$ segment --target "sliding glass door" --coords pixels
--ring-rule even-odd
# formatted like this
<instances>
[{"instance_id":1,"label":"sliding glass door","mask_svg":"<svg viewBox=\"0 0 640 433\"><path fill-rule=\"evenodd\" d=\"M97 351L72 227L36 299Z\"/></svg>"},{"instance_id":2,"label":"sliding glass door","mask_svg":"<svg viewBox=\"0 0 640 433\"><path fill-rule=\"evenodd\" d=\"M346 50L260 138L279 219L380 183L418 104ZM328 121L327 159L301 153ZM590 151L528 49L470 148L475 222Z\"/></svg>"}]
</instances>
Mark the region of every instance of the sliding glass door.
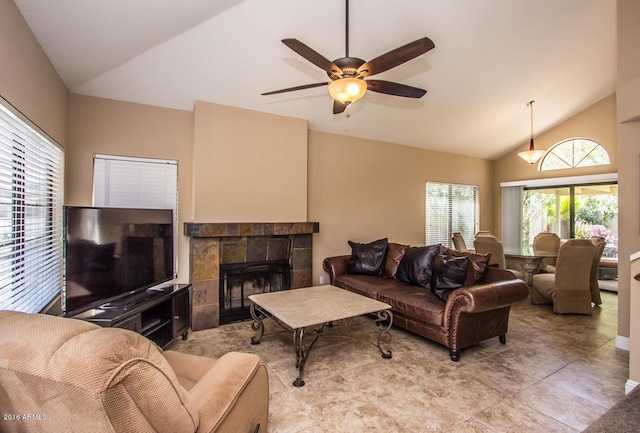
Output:
<instances>
[{"instance_id":1,"label":"sliding glass door","mask_svg":"<svg viewBox=\"0 0 640 433\"><path fill-rule=\"evenodd\" d=\"M538 188L525 188L523 192L522 211L522 252L527 253L532 253L533 238L540 232L549 231L558 234L562 239L577 238L588 238L592 236L603 236L607 244L603 257L617 257L618 234L617 230L618 212L618 190L616 182L606 184L573 185Z\"/></svg>"}]
</instances>

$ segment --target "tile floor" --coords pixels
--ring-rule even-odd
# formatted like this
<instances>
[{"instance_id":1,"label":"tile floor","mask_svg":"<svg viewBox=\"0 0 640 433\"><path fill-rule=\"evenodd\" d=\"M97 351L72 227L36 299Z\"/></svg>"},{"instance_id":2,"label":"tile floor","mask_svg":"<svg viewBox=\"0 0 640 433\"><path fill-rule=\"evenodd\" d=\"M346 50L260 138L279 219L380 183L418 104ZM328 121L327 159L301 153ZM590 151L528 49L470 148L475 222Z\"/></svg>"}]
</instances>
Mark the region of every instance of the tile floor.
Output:
<instances>
[{"instance_id":1,"label":"tile floor","mask_svg":"<svg viewBox=\"0 0 640 433\"><path fill-rule=\"evenodd\" d=\"M269 432L339 433L344 432L486 432L580 432L623 397L625 383L628 377L628 352L614 348L617 332L617 297L615 293L603 292L603 305L591 316L553 314L551 306L531 305L526 301L512 307L507 344L503 345L495 338L463 351L460 363L451 362L446 348L398 328L391 328L393 359L383 360L373 342L376 334L372 320L366 317L356 318L345 334L356 338L332 337L327 333L317 341L307 361L304 387L296 388L291 385L296 376L291 335L267 321L267 330L260 345L250 346L252 333L249 321L191 333L187 341L174 342L170 349L213 357L235 350L256 353L267 364L270 378L270 403ZM338 327L331 332L340 333L342 328Z\"/></svg>"}]
</instances>

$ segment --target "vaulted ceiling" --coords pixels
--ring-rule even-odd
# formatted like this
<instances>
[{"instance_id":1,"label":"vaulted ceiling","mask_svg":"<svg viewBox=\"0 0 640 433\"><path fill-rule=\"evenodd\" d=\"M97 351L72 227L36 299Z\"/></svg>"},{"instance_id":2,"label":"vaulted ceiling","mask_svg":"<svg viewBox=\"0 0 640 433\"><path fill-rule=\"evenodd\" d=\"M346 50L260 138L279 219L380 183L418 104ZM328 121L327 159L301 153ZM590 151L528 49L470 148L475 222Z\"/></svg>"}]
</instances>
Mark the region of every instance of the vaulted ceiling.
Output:
<instances>
[{"instance_id":1,"label":"vaulted ceiling","mask_svg":"<svg viewBox=\"0 0 640 433\"><path fill-rule=\"evenodd\" d=\"M429 90L422 99L409 99L369 92L341 115L332 115L332 101L325 86L265 97L259 94L273 90L328 80L327 74L279 42L285 38L296 38L331 60L345 56L345 0L45 0L14 0L70 92L191 111L198 100L307 119L311 129L490 159L495 159L516 148L524 149L530 130L528 100L536 100L534 124L536 134L553 127L614 92L616 76L616 0L490 0L350 0L350 55L368 60L427 35L435 43L435 49L375 77Z\"/></svg>"}]
</instances>

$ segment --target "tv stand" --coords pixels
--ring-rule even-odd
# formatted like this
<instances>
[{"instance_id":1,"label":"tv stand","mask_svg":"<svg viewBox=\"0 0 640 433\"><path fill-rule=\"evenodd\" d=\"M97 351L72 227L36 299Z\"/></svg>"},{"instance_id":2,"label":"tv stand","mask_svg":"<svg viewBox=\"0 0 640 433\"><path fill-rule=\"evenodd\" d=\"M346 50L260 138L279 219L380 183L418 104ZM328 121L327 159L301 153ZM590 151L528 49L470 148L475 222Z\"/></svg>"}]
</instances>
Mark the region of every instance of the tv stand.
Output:
<instances>
[{"instance_id":1,"label":"tv stand","mask_svg":"<svg viewBox=\"0 0 640 433\"><path fill-rule=\"evenodd\" d=\"M106 327L115 327L127 329L137 332L153 341L160 347L164 347L180 335L184 341L187 337L189 328L191 324L191 308L190 285L184 284L166 284L157 288L149 289L143 292L133 294L108 304L77 314L72 318L85 320Z\"/></svg>"}]
</instances>

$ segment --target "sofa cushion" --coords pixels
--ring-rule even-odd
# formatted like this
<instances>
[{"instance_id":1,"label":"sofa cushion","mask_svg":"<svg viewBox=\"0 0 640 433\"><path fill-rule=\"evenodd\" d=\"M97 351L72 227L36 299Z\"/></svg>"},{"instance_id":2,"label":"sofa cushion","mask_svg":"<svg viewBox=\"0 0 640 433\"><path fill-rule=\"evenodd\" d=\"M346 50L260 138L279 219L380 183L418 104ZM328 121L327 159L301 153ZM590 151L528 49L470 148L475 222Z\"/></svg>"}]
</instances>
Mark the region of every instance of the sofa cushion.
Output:
<instances>
[{"instance_id":1,"label":"sofa cushion","mask_svg":"<svg viewBox=\"0 0 640 433\"><path fill-rule=\"evenodd\" d=\"M396 279L405 282L419 285L423 287L427 287L431 280L433 265L436 256L440 250L440 244L428 246L408 248L400 262L396 275Z\"/></svg>"},{"instance_id":2,"label":"sofa cushion","mask_svg":"<svg viewBox=\"0 0 640 433\"><path fill-rule=\"evenodd\" d=\"M466 280L465 278L464 286L474 285L483 283L488 268L491 255L490 253L486 254L480 254L468 252L464 252L453 249L448 249L443 253L456 257L468 257L471 266L468 266Z\"/></svg>"},{"instance_id":3,"label":"sofa cushion","mask_svg":"<svg viewBox=\"0 0 640 433\"><path fill-rule=\"evenodd\" d=\"M398 267L401 260L404 257L405 251L411 246L394 243L388 243L387 251L385 259L385 276L391 278L395 278Z\"/></svg>"},{"instance_id":4,"label":"sofa cushion","mask_svg":"<svg viewBox=\"0 0 640 433\"><path fill-rule=\"evenodd\" d=\"M403 284L395 287L393 290L387 290L383 291L378 294L378 300L386 303L392 306L392 311L396 314L400 314L407 317L436 326L443 326L444 314L445 309L443 303L434 293L419 286L413 285Z\"/></svg>"},{"instance_id":5,"label":"sofa cushion","mask_svg":"<svg viewBox=\"0 0 640 433\"><path fill-rule=\"evenodd\" d=\"M444 254L439 254L436 258L434 263L433 276L431 283L431 289L438 297L444 301L448 299L450 293L454 290L463 286L467 276L467 271L470 261L468 257L456 257Z\"/></svg>"},{"instance_id":6,"label":"sofa cushion","mask_svg":"<svg viewBox=\"0 0 640 433\"><path fill-rule=\"evenodd\" d=\"M340 276L336 276L332 284L336 286L374 299L378 299L378 294L386 290L393 289L399 285L403 285L406 284L392 279L382 277L366 275L342 275Z\"/></svg>"},{"instance_id":7,"label":"sofa cushion","mask_svg":"<svg viewBox=\"0 0 640 433\"><path fill-rule=\"evenodd\" d=\"M384 271L384 265L388 242L387 238L383 238L367 244L357 243L349 240L348 242L352 249L352 254L347 271L348 274L375 275L382 275Z\"/></svg>"}]
</instances>

